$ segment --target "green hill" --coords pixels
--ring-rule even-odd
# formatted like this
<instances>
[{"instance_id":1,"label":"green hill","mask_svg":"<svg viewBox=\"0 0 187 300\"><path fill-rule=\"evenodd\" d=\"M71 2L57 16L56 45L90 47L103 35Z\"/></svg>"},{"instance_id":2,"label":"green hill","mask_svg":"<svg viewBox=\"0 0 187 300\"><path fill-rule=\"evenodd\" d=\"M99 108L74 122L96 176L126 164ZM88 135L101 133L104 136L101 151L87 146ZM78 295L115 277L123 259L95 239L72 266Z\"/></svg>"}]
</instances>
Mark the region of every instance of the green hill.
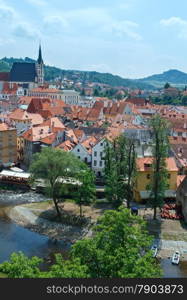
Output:
<instances>
[{"instance_id":1,"label":"green hill","mask_svg":"<svg viewBox=\"0 0 187 300\"><path fill-rule=\"evenodd\" d=\"M143 82L156 86L162 86L167 82L175 86L186 85L187 85L187 73L185 73L181 71L173 69L162 73L163 74L158 74L147 77L139 80L139 81Z\"/></svg>"},{"instance_id":2,"label":"green hill","mask_svg":"<svg viewBox=\"0 0 187 300\"><path fill-rule=\"evenodd\" d=\"M90 81L91 82L95 82L105 84L107 84L111 86L120 86L132 88L149 89L154 89L153 85L150 84L139 80L125 79L119 76L110 74L111 73L101 73L93 71L89 71L67 70L63 70L59 68L45 65L45 80L50 81L60 77L65 77L70 80L75 80L79 81L80 80L84 82ZM36 61L28 57L24 58L26 59L18 58L14 58L12 57L10 58L5 57L0 60L0 72L6 71L10 71L11 67L14 62L34 62Z\"/></svg>"}]
</instances>

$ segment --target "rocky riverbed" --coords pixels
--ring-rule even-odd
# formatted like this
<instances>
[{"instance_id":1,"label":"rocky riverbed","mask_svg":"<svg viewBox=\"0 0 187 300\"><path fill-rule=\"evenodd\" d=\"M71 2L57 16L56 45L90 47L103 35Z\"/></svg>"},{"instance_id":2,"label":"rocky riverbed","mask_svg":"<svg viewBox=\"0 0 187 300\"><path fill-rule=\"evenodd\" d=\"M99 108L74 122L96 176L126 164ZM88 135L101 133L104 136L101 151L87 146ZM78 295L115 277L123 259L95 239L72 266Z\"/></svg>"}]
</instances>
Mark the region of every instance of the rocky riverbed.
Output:
<instances>
[{"instance_id":1,"label":"rocky riverbed","mask_svg":"<svg viewBox=\"0 0 187 300\"><path fill-rule=\"evenodd\" d=\"M29 209L25 207L21 206L16 206L12 208L7 208L6 211L7 216L14 222L24 227L40 234L45 235L54 240L55 241L62 241L65 243L70 245L86 236L90 236L92 235L91 226L93 225L92 223L84 227L61 224L56 222L52 222L43 218L39 217L35 214Z\"/></svg>"}]
</instances>

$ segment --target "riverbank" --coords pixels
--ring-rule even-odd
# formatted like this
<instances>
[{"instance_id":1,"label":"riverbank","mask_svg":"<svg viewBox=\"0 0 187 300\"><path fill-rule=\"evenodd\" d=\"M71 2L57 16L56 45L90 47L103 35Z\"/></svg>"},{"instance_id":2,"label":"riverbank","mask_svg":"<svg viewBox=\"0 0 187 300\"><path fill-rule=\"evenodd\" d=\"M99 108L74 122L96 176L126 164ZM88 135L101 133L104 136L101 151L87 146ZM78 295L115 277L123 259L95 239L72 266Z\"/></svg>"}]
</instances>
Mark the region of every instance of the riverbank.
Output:
<instances>
[{"instance_id":1,"label":"riverbank","mask_svg":"<svg viewBox=\"0 0 187 300\"><path fill-rule=\"evenodd\" d=\"M17 206L15 207L6 209L6 215L15 223L21 226L30 230L38 233L42 235L46 235L55 242L60 241L70 246L78 240L83 238L83 237L91 235L91 228L93 224L92 222L87 225L83 227L63 224L59 223L53 221L53 222L39 216L33 212L33 210L24 206ZM41 215L44 210L38 210L37 213L40 212Z\"/></svg>"}]
</instances>

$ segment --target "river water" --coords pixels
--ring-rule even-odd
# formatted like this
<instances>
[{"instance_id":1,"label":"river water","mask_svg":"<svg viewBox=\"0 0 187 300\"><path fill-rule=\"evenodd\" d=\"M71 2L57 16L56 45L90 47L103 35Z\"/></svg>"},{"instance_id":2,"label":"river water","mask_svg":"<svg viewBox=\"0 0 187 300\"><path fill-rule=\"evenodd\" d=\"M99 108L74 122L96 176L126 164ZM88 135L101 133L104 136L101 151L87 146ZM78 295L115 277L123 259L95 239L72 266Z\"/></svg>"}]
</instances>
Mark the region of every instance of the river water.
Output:
<instances>
[{"instance_id":1,"label":"river water","mask_svg":"<svg viewBox=\"0 0 187 300\"><path fill-rule=\"evenodd\" d=\"M6 216L4 212L4 207L11 206L17 204L41 201L46 200L44 196L36 194L31 192L23 194L24 193L17 194L9 192L0 194L0 263L10 258L11 253L21 251L28 256L33 256L35 255L43 258L59 252L66 253L67 249L64 244L59 242L55 244L47 237L31 231L13 223ZM187 262L183 262L179 264L179 266L172 265L170 259L164 259L160 262L163 269L165 278L175 278L180 277L187 278Z\"/></svg>"}]
</instances>

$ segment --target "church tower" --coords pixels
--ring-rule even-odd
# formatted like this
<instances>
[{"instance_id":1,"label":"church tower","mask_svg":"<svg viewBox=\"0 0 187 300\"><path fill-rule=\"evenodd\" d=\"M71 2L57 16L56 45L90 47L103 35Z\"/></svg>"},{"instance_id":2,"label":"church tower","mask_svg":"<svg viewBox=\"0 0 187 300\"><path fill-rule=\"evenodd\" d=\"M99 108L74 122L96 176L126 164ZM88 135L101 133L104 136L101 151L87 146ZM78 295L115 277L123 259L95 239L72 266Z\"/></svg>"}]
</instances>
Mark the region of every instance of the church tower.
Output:
<instances>
[{"instance_id":1,"label":"church tower","mask_svg":"<svg viewBox=\"0 0 187 300\"><path fill-rule=\"evenodd\" d=\"M44 83L44 65L42 57L41 45L39 45L39 52L38 59L36 65L37 77L37 81L38 85L43 85Z\"/></svg>"}]
</instances>

